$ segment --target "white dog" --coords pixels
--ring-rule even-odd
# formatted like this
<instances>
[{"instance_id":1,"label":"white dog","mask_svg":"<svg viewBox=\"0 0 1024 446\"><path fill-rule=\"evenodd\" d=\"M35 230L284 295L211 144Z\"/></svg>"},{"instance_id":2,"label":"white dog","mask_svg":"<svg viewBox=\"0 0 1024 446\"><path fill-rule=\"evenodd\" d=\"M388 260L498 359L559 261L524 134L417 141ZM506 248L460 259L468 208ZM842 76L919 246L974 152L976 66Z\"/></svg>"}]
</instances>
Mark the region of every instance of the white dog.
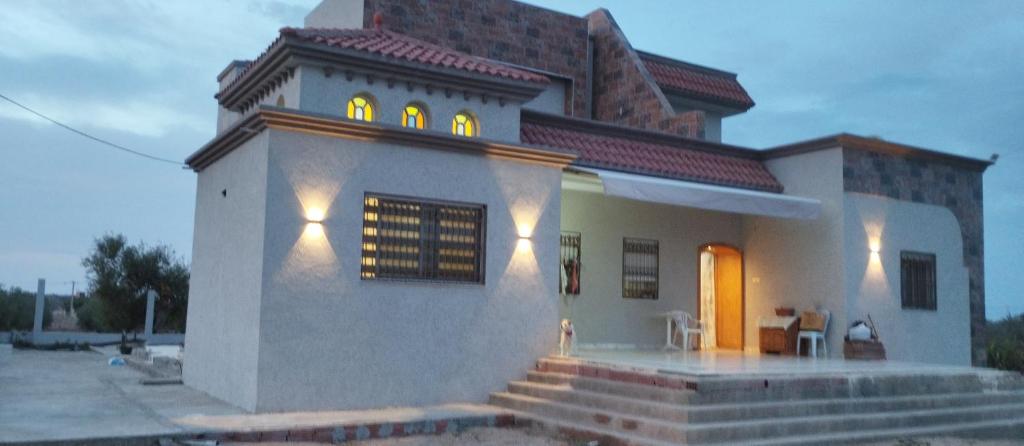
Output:
<instances>
[{"instance_id":1,"label":"white dog","mask_svg":"<svg viewBox=\"0 0 1024 446\"><path fill-rule=\"evenodd\" d=\"M567 351L569 355L574 355L576 352L575 331L572 322L568 319L562 319L560 326L560 356L567 356Z\"/></svg>"}]
</instances>

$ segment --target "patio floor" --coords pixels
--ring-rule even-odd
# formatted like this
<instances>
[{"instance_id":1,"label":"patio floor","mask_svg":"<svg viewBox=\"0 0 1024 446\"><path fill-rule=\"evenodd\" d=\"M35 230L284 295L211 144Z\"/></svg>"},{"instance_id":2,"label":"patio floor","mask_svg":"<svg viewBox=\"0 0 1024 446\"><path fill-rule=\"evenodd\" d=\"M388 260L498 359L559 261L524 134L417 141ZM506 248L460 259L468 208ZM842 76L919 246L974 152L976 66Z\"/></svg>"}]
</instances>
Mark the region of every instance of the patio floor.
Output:
<instances>
[{"instance_id":1,"label":"patio floor","mask_svg":"<svg viewBox=\"0 0 1024 446\"><path fill-rule=\"evenodd\" d=\"M883 361L849 360L834 358L814 358L758 354L724 350L700 351L669 351L629 349L579 348L577 354L569 359L618 367L703 377L780 375L795 376L832 375L836 374L853 375L928 374L1001 373L995 370L963 366L941 365L887 360Z\"/></svg>"}]
</instances>

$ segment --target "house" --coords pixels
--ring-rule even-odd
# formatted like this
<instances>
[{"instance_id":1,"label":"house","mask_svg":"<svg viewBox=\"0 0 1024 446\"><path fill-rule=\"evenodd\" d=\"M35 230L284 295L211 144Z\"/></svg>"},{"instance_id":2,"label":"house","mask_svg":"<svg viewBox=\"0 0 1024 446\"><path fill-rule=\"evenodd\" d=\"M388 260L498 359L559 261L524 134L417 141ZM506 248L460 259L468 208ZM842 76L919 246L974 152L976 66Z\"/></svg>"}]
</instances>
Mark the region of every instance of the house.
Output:
<instances>
[{"instance_id":1,"label":"house","mask_svg":"<svg viewBox=\"0 0 1024 446\"><path fill-rule=\"evenodd\" d=\"M256 60L231 62L219 76L217 136L186 160L198 176L191 288L186 340L185 383L251 411L364 408L481 400L557 347L560 319L572 318L580 345L655 348L665 343L664 311L683 310L709 324L703 348L758 352L758 321L780 307L829 310L828 356L840 358L846 326L872 316L891 359L965 365L979 359L984 318L982 176L989 162L846 133L759 151L722 143L721 121L755 106L735 74L635 50L606 9L578 17L512 1L326 0L307 16L305 28L285 28Z\"/></svg>"}]
</instances>

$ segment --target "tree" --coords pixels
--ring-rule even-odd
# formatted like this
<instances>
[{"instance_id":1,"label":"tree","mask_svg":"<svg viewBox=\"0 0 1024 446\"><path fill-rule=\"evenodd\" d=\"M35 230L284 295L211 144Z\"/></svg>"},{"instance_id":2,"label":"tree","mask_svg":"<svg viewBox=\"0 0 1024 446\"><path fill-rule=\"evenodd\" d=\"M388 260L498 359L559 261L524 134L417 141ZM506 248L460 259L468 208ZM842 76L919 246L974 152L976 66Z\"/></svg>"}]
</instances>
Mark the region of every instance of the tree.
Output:
<instances>
[{"instance_id":1,"label":"tree","mask_svg":"<svg viewBox=\"0 0 1024 446\"><path fill-rule=\"evenodd\" d=\"M81 261L86 270L89 283L89 292L96 301L90 324L92 328L107 331L135 331L141 329L145 324L146 294L149 289L155 290L158 295L155 310L154 330L184 332L187 304L189 271L185 263L176 257L172 249L163 245L150 247L141 242L132 246L122 234L104 236L95 240L93 251Z\"/></svg>"},{"instance_id":2,"label":"tree","mask_svg":"<svg viewBox=\"0 0 1024 446\"><path fill-rule=\"evenodd\" d=\"M10 331L17 330L28 331L33 329L36 294L17 287L6 288L0 283L0 331ZM52 313L54 306L50 300L46 299L44 303L43 328L49 326L52 320Z\"/></svg>"}]
</instances>

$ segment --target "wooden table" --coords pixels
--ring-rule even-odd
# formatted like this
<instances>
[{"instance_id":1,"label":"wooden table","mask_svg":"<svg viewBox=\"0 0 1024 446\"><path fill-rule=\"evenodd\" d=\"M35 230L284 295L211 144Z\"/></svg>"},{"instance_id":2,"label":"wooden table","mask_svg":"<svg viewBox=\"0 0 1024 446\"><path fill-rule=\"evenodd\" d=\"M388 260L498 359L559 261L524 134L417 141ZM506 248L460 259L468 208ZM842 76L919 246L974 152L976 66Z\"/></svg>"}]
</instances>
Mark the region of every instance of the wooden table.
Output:
<instances>
[{"instance_id":1,"label":"wooden table","mask_svg":"<svg viewBox=\"0 0 1024 446\"><path fill-rule=\"evenodd\" d=\"M795 356L796 352L796 347L799 331L799 318L794 316L773 316L769 317L762 317L759 322L759 345L761 354L772 353Z\"/></svg>"}]
</instances>

